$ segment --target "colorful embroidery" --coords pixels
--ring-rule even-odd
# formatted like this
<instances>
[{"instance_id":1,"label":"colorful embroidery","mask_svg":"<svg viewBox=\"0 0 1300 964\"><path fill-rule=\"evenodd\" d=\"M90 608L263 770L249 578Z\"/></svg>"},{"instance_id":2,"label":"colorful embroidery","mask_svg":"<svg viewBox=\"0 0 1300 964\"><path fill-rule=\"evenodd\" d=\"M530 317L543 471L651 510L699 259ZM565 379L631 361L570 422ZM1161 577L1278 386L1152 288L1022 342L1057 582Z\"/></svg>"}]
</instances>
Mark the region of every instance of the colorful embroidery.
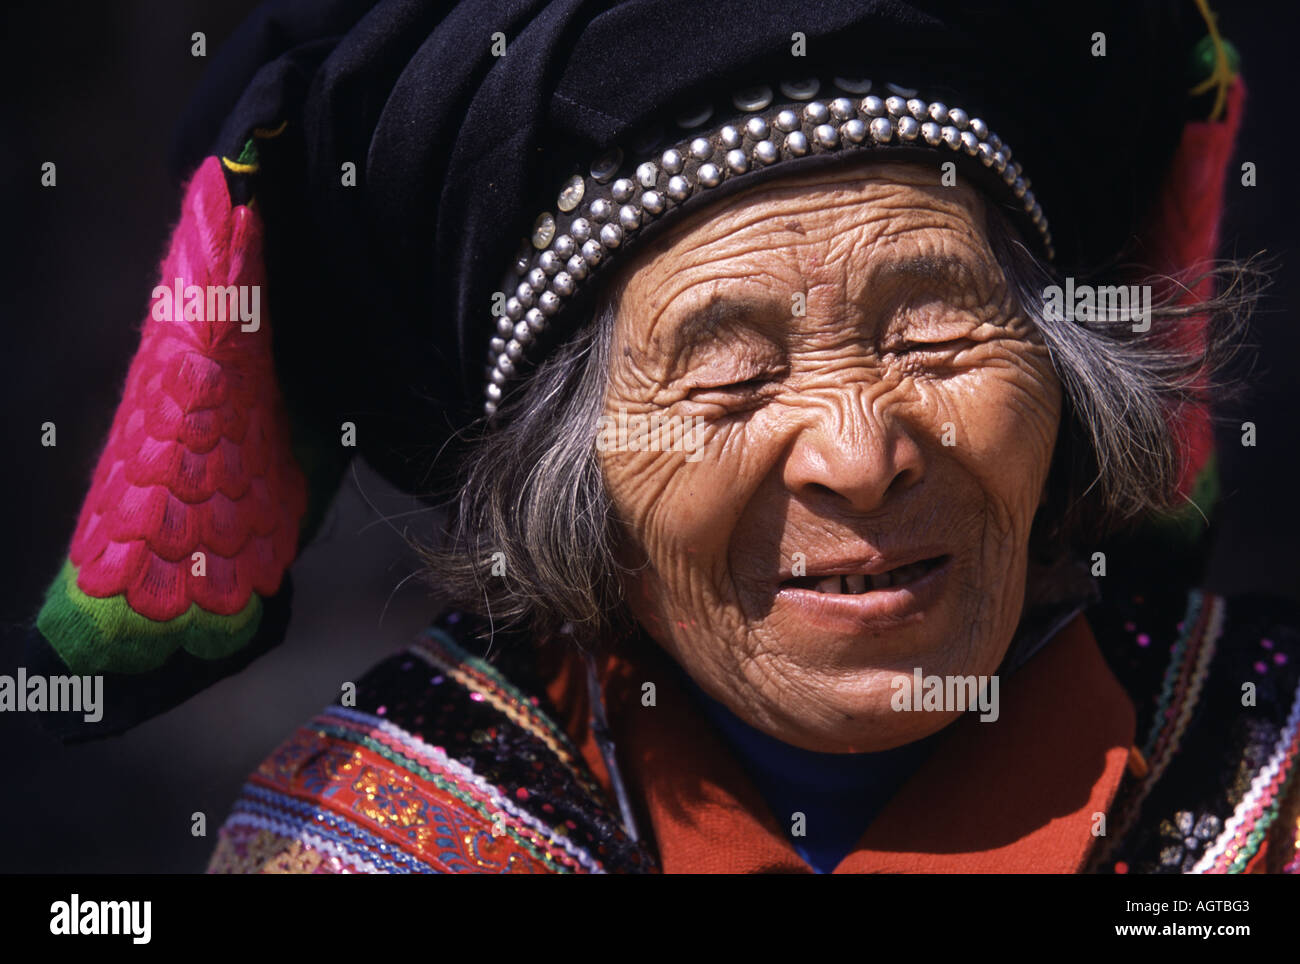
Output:
<instances>
[{"instance_id":1,"label":"colorful embroidery","mask_svg":"<svg viewBox=\"0 0 1300 964\"><path fill-rule=\"evenodd\" d=\"M412 647L378 667L358 685L358 708L330 706L270 755L250 778L225 827L209 868L213 872L335 872L397 873L529 872L589 873L654 869L650 855L625 836L568 738L542 710L538 699L527 697L490 665L466 653L447 633L432 628Z\"/></svg>"},{"instance_id":2,"label":"colorful embroidery","mask_svg":"<svg viewBox=\"0 0 1300 964\"><path fill-rule=\"evenodd\" d=\"M1223 623L1224 614L1223 601L1212 594L1206 600L1199 591L1189 593L1187 611L1181 624L1183 629L1173 649L1157 701L1157 711L1147 739L1140 753L1147 766L1136 791L1128 800L1115 821L1113 840L1122 840L1134 823L1149 792L1159 781L1179 746L1182 734L1195 708ZM1102 847L1102 860L1109 852L1109 847Z\"/></svg>"},{"instance_id":3,"label":"colorful embroidery","mask_svg":"<svg viewBox=\"0 0 1300 964\"><path fill-rule=\"evenodd\" d=\"M1258 851L1286 793L1286 789L1294 774L1296 757L1300 749L1300 687L1295 694L1287 724L1276 744L1268 763L1254 778L1249 792L1237 807L1222 833L1193 869L1193 873L1239 873Z\"/></svg>"},{"instance_id":4,"label":"colorful embroidery","mask_svg":"<svg viewBox=\"0 0 1300 964\"><path fill-rule=\"evenodd\" d=\"M315 730L297 735L287 756L304 758L300 769L284 768L282 756L275 765L274 777L265 768L252 778L247 793L262 804L250 813L295 827L293 838L302 842L303 814L294 822L292 802L314 799L320 806L310 819L326 823L344 837L374 846L382 856L399 849L415 856L421 866L371 861L386 871L427 869L441 872L542 870L602 872L598 863L536 821L522 820L516 809L462 767L453 767L430 747L422 748L421 761L392 751L383 738L383 720L356 713L342 725L334 721L343 710L329 709L314 721Z\"/></svg>"},{"instance_id":5,"label":"colorful embroidery","mask_svg":"<svg viewBox=\"0 0 1300 964\"><path fill-rule=\"evenodd\" d=\"M1293 861L1297 818L1283 805L1296 799L1296 760L1300 753L1300 682L1294 665L1300 646L1295 609L1284 602L1247 597L1237 604L1230 622L1228 602L1212 594L1193 593L1163 671L1143 747L1151 756L1146 774L1131 770L1113 809L1117 814L1109 844L1100 849L1091 866L1118 872L1155 873L1236 873L1259 869L1282 871ZM1148 668L1160 654L1138 637L1138 648L1113 652L1114 666L1134 694L1157 691ZM1136 615L1122 624L1125 634L1136 634L1138 624L1152 625L1149 617ZM1260 860L1266 841L1269 846L1267 868ZM1143 600L1135 596L1136 610L1141 612Z\"/></svg>"}]
</instances>

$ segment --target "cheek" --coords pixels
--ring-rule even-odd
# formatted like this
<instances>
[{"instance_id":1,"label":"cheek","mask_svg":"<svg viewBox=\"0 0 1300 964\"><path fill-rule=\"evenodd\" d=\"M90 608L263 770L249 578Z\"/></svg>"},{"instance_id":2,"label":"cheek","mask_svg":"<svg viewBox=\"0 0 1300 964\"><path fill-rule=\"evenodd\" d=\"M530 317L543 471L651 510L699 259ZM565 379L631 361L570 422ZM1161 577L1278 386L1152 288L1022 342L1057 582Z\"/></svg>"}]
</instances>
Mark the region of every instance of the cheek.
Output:
<instances>
[{"instance_id":1,"label":"cheek","mask_svg":"<svg viewBox=\"0 0 1300 964\"><path fill-rule=\"evenodd\" d=\"M1023 536L1038 506L1052 458L1060 409L1059 389L1035 358L1033 364L1019 359L980 367L960 376L919 388L920 408L926 413L927 433L938 440L941 457L952 460L973 479L983 493L995 521L1001 521L1015 536Z\"/></svg>"},{"instance_id":2,"label":"cheek","mask_svg":"<svg viewBox=\"0 0 1300 964\"><path fill-rule=\"evenodd\" d=\"M735 544L756 545L748 511L770 470L781 444L777 433L755 431L760 419L720 418L716 412L701 414L709 406L675 405L662 408L644 401L635 402L610 395L605 412L616 420L625 408L627 424L637 415L665 414L694 418L698 428L689 445L694 451L629 451L606 451L601 454L602 471L622 532L620 559L634 571L625 585L632 613L651 635L670 646L684 632L697 641L699 658L725 660L722 652L710 648L715 644L744 637L744 609L730 553ZM782 519L768 516L764 524L779 527Z\"/></svg>"},{"instance_id":3,"label":"cheek","mask_svg":"<svg viewBox=\"0 0 1300 964\"><path fill-rule=\"evenodd\" d=\"M715 594L717 586L725 581L725 568L719 564L720 546L724 546L737 517L736 506L724 496L726 487L718 484L720 468L708 442L710 427L685 420L684 414L657 405L650 391L620 391L622 380L618 380L607 398L600 456L601 470L619 527L620 562L636 572L629 585L631 601L644 621L656 622ZM676 416L681 429L658 427L649 419Z\"/></svg>"},{"instance_id":4,"label":"cheek","mask_svg":"<svg viewBox=\"0 0 1300 964\"><path fill-rule=\"evenodd\" d=\"M637 581L645 592L663 591L680 605L728 597L730 590L727 550L750 495L761 479L758 453L754 447L722 444L717 429L706 426L699 431L697 451L642 452L624 451L602 453L602 464L608 490L624 533L626 563L647 568Z\"/></svg>"}]
</instances>

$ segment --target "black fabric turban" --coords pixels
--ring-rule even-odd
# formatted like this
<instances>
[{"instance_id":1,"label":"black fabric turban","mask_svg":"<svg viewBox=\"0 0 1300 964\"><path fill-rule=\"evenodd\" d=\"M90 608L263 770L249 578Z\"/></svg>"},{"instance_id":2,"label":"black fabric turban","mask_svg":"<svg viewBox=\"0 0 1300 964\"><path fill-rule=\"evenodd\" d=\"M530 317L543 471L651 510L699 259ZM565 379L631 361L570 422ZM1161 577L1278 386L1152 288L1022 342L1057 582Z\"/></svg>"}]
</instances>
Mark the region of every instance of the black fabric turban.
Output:
<instances>
[{"instance_id":1,"label":"black fabric turban","mask_svg":"<svg viewBox=\"0 0 1300 964\"><path fill-rule=\"evenodd\" d=\"M688 107L706 93L812 75L885 79L978 111L1015 150L1051 223L1061 269L1081 275L1115 258L1139 230L1190 111L1188 59L1206 25L1190 2L1057 4L824 0L794 4L779 0L632 0L622 3L468 0L453 6L410 0L267 3L221 50L178 139L177 166L187 172L210 153L236 158L253 130L286 126L282 136L263 142L257 194L266 218L269 295L276 323L277 356L290 398L307 398L324 432L351 415L365 422L358 444L367 460L401 487L421 493L439 482L430 465L451 431L480 413L488 339L494 334L490 300L521 241L567 175L656 119ZM341 186L343 163L356 164L356 187ZM805 36L805 57L791 55L795 33ZM504 34L505 56L493 54L495 33ZM1097 33L1105 34L1105 56L1094 56Z\"/></svg>"},{"instance_id":2,"label":"black fabric turban","mask_svg":"<svg viewBox=\"0 0 1300 964\"><path fill-rule=\"evenodd\" d=\"M28 667L49 672L104 673L110 705L96 728L67 725L74 738L117 732L235 671L281 638L287 616L288 567L331 499L346 460L357 452L399 487L424 496L448 482L448 461L435 459L483 410L488 344L499 332L492 301L540 213L556 206L559 186L613 146L627 148L660 122L668 129L702 99L730 101L735 91L819 77L891 83L977 114L1013 149L1049 222L1061 272L1085 276L1127 254L1143 255L1141 234L1189 119L1206 117L1213 94L1192 97L1192 55L1208 26L1192 2L1098 3L789 0L467 0L453 7L416 0L283 0L262 7L219 52L178 136L175 165L190 184L162 281L265 285L270 324L260 331L167 326L180 318L148 319L122 402L63 568L29 638ZM554 344L583 314L566 308L546 333ZM981 177L991 160L953 149L967 173ZM769 170L797 170L820 155L793 154ZM1014 209L1014 195L995 179L990 197ZM340 427L351 423L357 447L340 446Z\"/></svg>"}]
</instances>

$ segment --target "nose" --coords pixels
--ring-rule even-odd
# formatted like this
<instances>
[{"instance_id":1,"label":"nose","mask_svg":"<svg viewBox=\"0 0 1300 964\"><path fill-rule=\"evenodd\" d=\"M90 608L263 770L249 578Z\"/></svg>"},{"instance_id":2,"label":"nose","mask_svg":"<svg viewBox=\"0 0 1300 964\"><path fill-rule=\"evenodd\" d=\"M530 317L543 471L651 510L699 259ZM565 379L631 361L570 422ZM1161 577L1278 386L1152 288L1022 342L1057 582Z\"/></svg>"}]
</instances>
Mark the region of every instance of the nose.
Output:
<instances>
[{"instance_id":1,"label":"nose","mask_svg":"<svg viewBox=\"0 0 1300 964\"><path fill-rule=\"evenodd\" d=\"M788 490L806 502L832 500L856 512L865 514L878 510L923 479L925 468L925 453L902 419L888 411L879 411L861 388L843 391L819 407L809 423L800 429L784 465L784 481Z\"/></svg>"}]
</instances>

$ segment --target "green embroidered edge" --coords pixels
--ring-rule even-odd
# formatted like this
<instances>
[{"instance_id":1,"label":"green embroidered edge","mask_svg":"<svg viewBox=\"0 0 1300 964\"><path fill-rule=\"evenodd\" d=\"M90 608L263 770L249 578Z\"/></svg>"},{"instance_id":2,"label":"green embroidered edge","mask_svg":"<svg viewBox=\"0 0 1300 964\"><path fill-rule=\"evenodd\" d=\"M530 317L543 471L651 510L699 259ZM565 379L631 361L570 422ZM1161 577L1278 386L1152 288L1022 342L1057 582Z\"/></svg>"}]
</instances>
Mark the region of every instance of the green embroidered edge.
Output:
<instances>
[{"instance_id":1,"label":"green embroidered edge","mask_svg":"<svg viewBox=\"0 0 1300 964\"><path fill-rule=\"evenodd\" d=\"M71 671L78 674L117 673L142 673L159 668L179 648L197 657L210 660L226 657L248 644L259 627L263 608L261 597L254 593L241 612L227 616L208 612L195 603L182 615L170 621L155 621L132 610L124 595L102 598L91 597L80 590L77 584L78 569L69 559L49 587L35 626Z\"/></svg>"}]
</instances>

